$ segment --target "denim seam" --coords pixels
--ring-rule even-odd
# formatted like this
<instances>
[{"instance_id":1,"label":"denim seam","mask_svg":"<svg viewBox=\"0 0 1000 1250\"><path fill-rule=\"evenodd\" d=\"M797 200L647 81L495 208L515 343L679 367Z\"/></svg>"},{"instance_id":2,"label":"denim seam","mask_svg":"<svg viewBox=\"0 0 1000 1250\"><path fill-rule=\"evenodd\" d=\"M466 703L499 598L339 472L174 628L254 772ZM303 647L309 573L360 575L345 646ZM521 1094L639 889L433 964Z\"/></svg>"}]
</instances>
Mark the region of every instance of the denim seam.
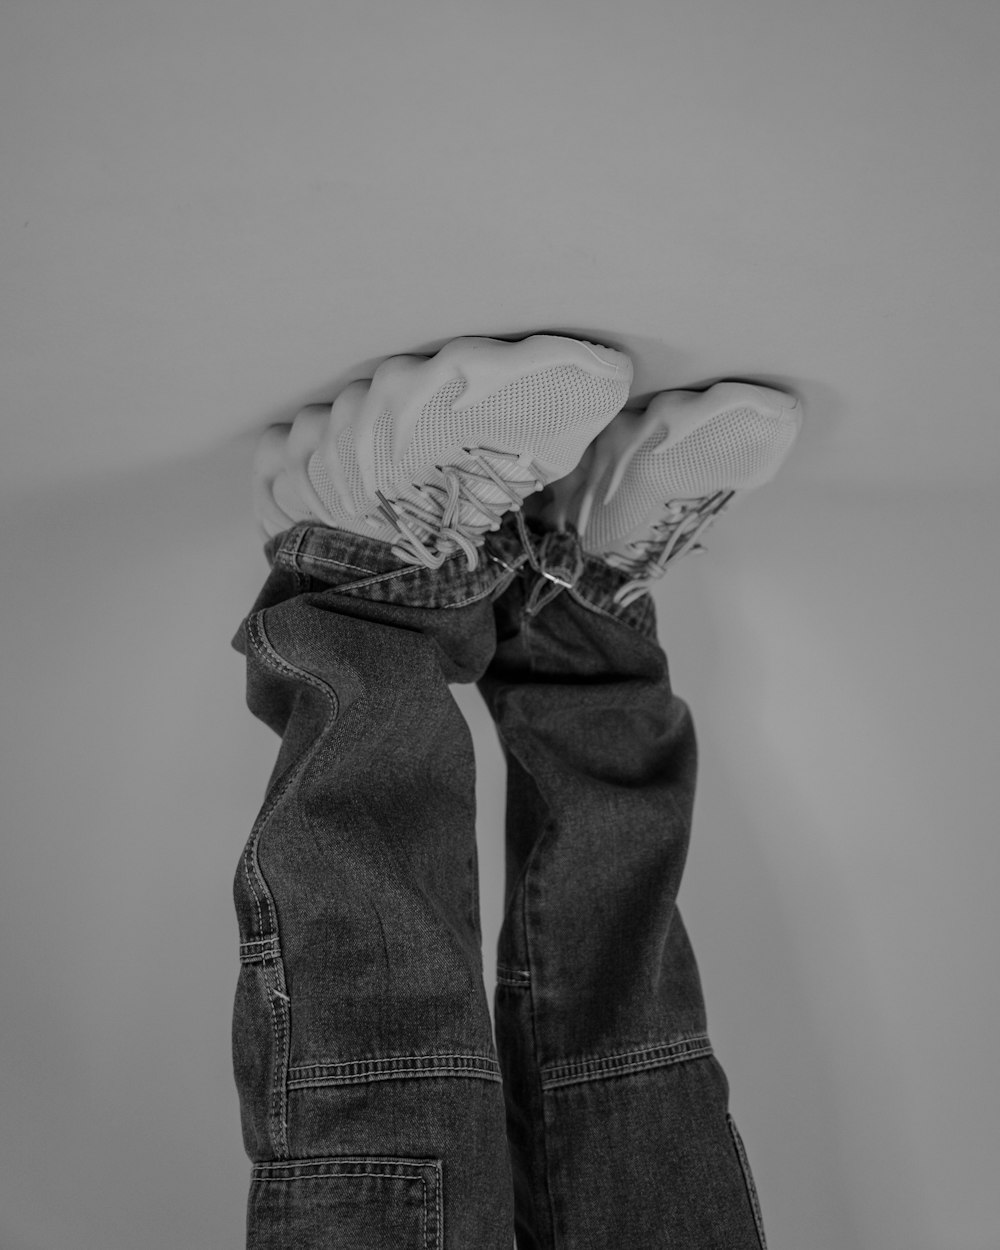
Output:
<instances>
[{"instance_id":1,"label":"denim seam","mask_svg":"<svg viewBox=\"0 0 1000 1250\"><path fill-rule=\"evenodd\" d=\"M355 596L359 593L384 584L410 579L421 571L421 566L409 566L376 574L372 570L310 552L307 558L311 563L341 570L353 570L364 575L361 580L345 584L331 585L327 588L337 593ZM446 610L460 608L479 601L506 589L517 572L504 563L503 568L509 571L464 598L440 606ZM297 548L288 552L280 550L276 559L292 568L297 575L301 576L300 556ZM411 603L406 606L418 607L425 606L418 603Z\"/></svg>"},{"instance_id":2,"label":"denim seam","mask_svg":"<svg viewBox=\"0 0 1000 1250\"><path fill-rule=\"evenodd\" d=\"M503 1081L499 1065L492 1056L457 1052L442 1052L428 1055L394 1056L381 1059L299 1065L288 1069L288 1089L305 1089L314 1087L444 1075L465 1076L499 1082ZM438 1062L449 1060L465 1061L458 1063Z\"/></svg>"},{"instance_id":3,"label":"denim seam","mask_svg":"<svg viewBox=\"0 0 1000 1250\"><path fill-rule=\"evenodd\" d=\"M362 582L350 584L367 586L380 584L385 581L412 577L420 571L420 565L409 566L378 572L314 553L310 553L306 558L312 563L326 567L340 569L352 569L365 575Z\"/></svg>"},{"instance_id":4,"label":"denim seam","mask_svg":"<svg viewBox=\"0 0 1000 1250\"><path fill-rule=\"evenodd\" d=\"M303 528L296 531L293 545L288 545L287 537L279 546L274 557L274 563L283 565L294 572L298 571L297 556L304 541L307 530Z\"/></svg>"},{"instance_id":5,"label":"denim seam","mask_svg":"<svg viewBox=\"0 0 1000 1250\"><path fill-rule=\"evenodd\" d=\"M280 950L276 935L266 938L254 939L240 943L240 958L242 963L250 963L263 962L280 956Z\"/></svg>"},{"instance_id":6,"label":"denim seam","mask_svg":"<svg viewBox=\"0 0 1000 1250\"><path fill-rule=\"evenodd\" d=\"M624 615L617 614L599 606L578 592L576 587L568 587L569 593L583 607L607 619L623 625L644 636L638 623L629 619Z\"/></svg>"},{"instance_id":7,"label":"denim seam","mask_svg":"<svg viewBox=\"0 0 1000 1250\"><path fill-rule=\"evenodd\" d=\"M353 570L363 575L363 581L346 588L338 587L334 589L366 588L372 585L378 585L385 581L399 578L412 577L420 571L421 565L405 565L397 569L392 569L379 573L372 569L312 551L303 556L302 549L309 529L305 526L299 533L293 547L279 549L276 559L300 572L304 560L317 565L342 570Z\"/></svg>"},{"instance_id":8,"label":"denim seam","mask_svg":"<svg viewBox=\"0 0 1000 1250\"><path fill-rule=\"evenodd\" d=\"M516 569L506 574L500 575L496 580L483 590L454 603L446 605L446 608L460 608L492 595L498 596L504 592L517 575Z\"/></svg>"},{"instance_id":9,"label":"denim seam","mask_svg":"<svg viewBox=\"0 0 1000 1250\"><path fill-rule=\"evenodd\" d=\"M494 581L461 599L439 605L433 608L419 602L403 601L396 605L396 601L391 599L377 599L372 602L387 603L393 605L419 609L448 611L462 608L500 593L510 584L516 573L502 575ZM398 573L385 574L379 579L374 579L343 585L331 585L324 588L330 592L352 597L358 597L356 592L363 592L376 584L381 584L391 578L396 578Z\"/></svg>"},{"instance_id":10,"label":"denim seam","mask_svg":"<svg viewBox=\"0 0 1000 1250\"><path fill-rule=\"evenodd\" d=\"M359 1177L379 1177L392 1180L419 1181L422 1189L423 1237L424 1250L439 1250L443 1247L442 1164L440 1159L416 1160L377 1156L359 1156L353 1159L309 1159L291 1160L286 1164L272 1163L254 1164L251 1180L258 1185L283 1184L319 1179L353 1179ZM437 1234L432 1241L427 1219L428 1209L428 1195L427 1168L434 1171L434 1197ZM344 1171L343 1163L368 1164L377 1160L397 1170L376 1170L368 1166L362 1171ZM273 1169L285 1167L299 1169L304 1164L311 1169L308 1174L282 1176L265 1174ZM329 1170L322 1170L327 1165L331 1165Z\"/></svg>"},{"instance_id":11,"label":"denim seam","mask_svg":"<svg viewBox=\"0 0 1000 1250\"><path fill-rule=\"evenodd\" d=\"M261 935L260 941L277 939L276 911L256 859L256 847L263 828L284 797L298 768L291 770L281 781L262 809L248 840L244 856L244 867L249 891L254 900L258 917L258 930ZM275 654L266 639L263 628L262 613L258 613L256 618L249 620L246 634L248 643L267 666L271 666L271 657L278 658L279 665L283 663ZM249 859L253 856L255 873L259 879L268 908L269 918L266 935L258 890L249 875ZM255 635L255 625L260 635L260 641Z\"/></svg>"},{"instance_id":12,"label":"denim seam","mask_svg":"<svg viewBox=\"0 0 1000 1250\"><path fill-rule=\"evenodd\" d=\"M760 1244L762 1250L767 1250L767 1246L761 1209L755 1183L753 1179L742 1138L731 1114L727 1109L727 1122L740 1165L741 1170L753 1213Z\"/></svg>"},{"instance_id":13,"label":"denim seam","mask_svg":"<svg viewBox=\"0 0 1000 1250\"><path fill-rule=\"evenodd\" d=\"M366 1164L377 1161L386 1165L394 1165L401 1170L419 1170L426 1167L438 1167L440 1162L437 1158L428 1158L424 1160L408 1157L378 1154L361 1154L352 1156L335 1156L325 1157L299 1156L283 1160L268 1160L258 1161L253 1164L254 1173L269 1171L290 1171L327 1165L332 1165L337 1171L345 1164ZM366 1173L361 1174L377 1174L392 1175L392 1172L378 1173Z\"/></svg>"},{"instance_id":14,"label":"denim seam","mask_svg":"<svg viewBox=\"0 0 1000 1250\"><path fill-rule=\"evenodd\" d=\"M264 926L259 893L250 875L251 862L269 912L268 935L271 941L270 957L261 958L261 972L270 1010L275 1049L272 1076L272 1099L277 1099L277 1106L269 1112L269 1132L275 1137L275 1149L280 1153L288 1151L286 1119L287 1115L285 1080L282 1068L287 1066L287 1060L282 1061L282 1033L288 1040L288 1030L284 1017L287 1009L275 1006L275 993L284 998L278 982L284 988L284 977L275 970L281 968L281 954L277 926L277 909L259 865L257 849L265 825L290 787L291 777L299 770L293 769L267 809L266 818L259 820L248 842L244 858L244 869L248 886L257 908L259 932L264 936ZM252 621L247 640L266 664L268 653L274 654L265 636L262 619L256 622L262 641L254 637Z\"/></svg>"},{"instance_id":15,"label":"denim seam","mask_svg":"<svg viewBox=\"0 0 1000 1250\"><path fill-rule=\"evenodd\" d=\"M376 576L371 569L345 561L312 553L306 557L310 562L339 569L350 570L371 577ZM276 554L276 562L284 565L296 571L301 571L301 560L299 550L304 533L300 537L300 541L293 550L283 548ZM391 572L402 572L406 570L396 570Z\"/></svg>"},{"instance_id":16,"label":"denim seam","mask_svg":"<svg viewBox=\"0 0 1000 1250\"><path fill-rule=\"evenodd\" d=\"M544 1181L544 1193L538 1197L545 1200L548 1236L553 1237L556 1226L555 1195L548 1145L548 1129L544 1112L544 1100L545 1084L543 1070L537 1060L540 1050L538 1031L538 1018L533 980L530 970L532 966L530 932L527 912L528 908L529 887L532 882L534 864L537 859L539 839L529 855L523 871L520 895L520 920L522 932L522 948L526 953L528 965L528 1009L531 1028L531 1055L538 1069L538 1083L539 1099L543 1113L539 1118L538 1126ZM522 606L522 625L524 621L524 607ZM526 643L529 636L526 631ZM550 831L547 825L546 832Z\"/></svg>"},{"instance_id":17,"label":"denim seam","mask_svg":"<svg viewBox=\"0 0 1000 1250\"><path fill-rule=\"evenodd\" d=\"M632 1051L614 1053L596 1058L551 1065L543 1069L542 1080L543 1088L548 1089L661 1067L709 1056L714 1052L706 1034L696 1034L673 1042Z\"/></svg>"},{"instance_id":18,"label":"denim seam","mask_svg":"<svg viewBox=\"0 0 1000 1250\"><path fill-rule=\"evenodd\" d=\"M276 905L260 867L257 851L266 824L290 789L293 779L306 771L330 725L335 721L339 707L336 692L321 679L290 663L277 652L267 636L264 621L265 611L261 611L249 622L248 641L264 664L284 675L305 681L320 691L328 702L330 713L327 723L311 747L287 773L273 799L264 809L248 842L244 858L244 868L249 888L257 909L262 945L265 933L260 897L265 899L269 915L268 934L272 952L261 959L261 972L267 989L275 1042L274 1070L272 1076L277 1107L271 1118L275 1123L276 1152L287 1154L287 1080L290 1040L289 997L286 991ZM261 892L260 896L250 876L251 861ZM276 1007L276 998L286 1005Z\"/></svg>"},{"instance_id":19,"label":"denim seam","mask_svg":"<svg viewBox=\"0 0 1000 1250\"><path fill-rule=\"evenodd\" d=\"M276 651L267 636L263 619L266 609L255 616L248 632L249 640L263 662L283 675L296 679L301 679L318 689L325 697L330 707L330 714L327 724L312 745L289 771L272 803L266 809L268 819L284 796L292 779L304 770L317 750L326 728L336 719L339 709L339 702L336 692L326 682L303 669L290 663ZM268 898L269 919L269 929L277 935L277 916L272 901ZM263 935L264 927L258 902L259 929ZM264 821L258 821L258 842ZM256 625L259 638L254 637L253 625ZM261 873L261 883L266 886Z\"/></svg>"}]
</instances>

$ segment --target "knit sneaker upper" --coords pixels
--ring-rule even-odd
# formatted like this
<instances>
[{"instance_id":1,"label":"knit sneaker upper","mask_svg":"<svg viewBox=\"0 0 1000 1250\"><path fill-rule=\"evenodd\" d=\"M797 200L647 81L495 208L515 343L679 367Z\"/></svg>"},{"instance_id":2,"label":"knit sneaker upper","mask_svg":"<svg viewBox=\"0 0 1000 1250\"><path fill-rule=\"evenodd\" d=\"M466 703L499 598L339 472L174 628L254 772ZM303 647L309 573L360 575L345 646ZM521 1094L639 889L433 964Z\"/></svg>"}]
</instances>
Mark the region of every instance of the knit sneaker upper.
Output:
<instances>
[{"instance_id":1,"label":"knit sneaker upper","mask_svg":"<svg viewBox=\"0 0 1000 1250\"><path fill-rule=\"evenodd\" d=\"M768 388L739 383L720 383L705 392L675 391L658 394L644 413L622 412L599 437L568 482L556 484L558 519L575 521L585 549L632 575L632 581L620 591L619 602L629 602L645 590L649 580L661 576L670 560L697 547L697 539L737 495L769 481L787 455L801 425L801 408L793 396Z\"/></svg>"},{"instance_id":2,"label":"knit sneaker upper","mask_svg":"<svg viewBox=\"0 0 1000 1250\"><path fill-rule=\"evenodd\" d=\"M632 377L631 361L621 353L573 339L537 335L517 343L475 338L454 340L433 358L394 356L379 366L372 379L350 383L320 419L315 405L295 419L310 424L310 436L299 437L291 463L271 475L271 497L280 514L270 526L314 515L323 522L395 543L400 557L433 566L460 548L475 566L475 550L488 530L498 528L504 514L546 483L571 471L590 442L625 403ZM296 442L294 422L287 443Z\"/></svg>"}]
</instances>

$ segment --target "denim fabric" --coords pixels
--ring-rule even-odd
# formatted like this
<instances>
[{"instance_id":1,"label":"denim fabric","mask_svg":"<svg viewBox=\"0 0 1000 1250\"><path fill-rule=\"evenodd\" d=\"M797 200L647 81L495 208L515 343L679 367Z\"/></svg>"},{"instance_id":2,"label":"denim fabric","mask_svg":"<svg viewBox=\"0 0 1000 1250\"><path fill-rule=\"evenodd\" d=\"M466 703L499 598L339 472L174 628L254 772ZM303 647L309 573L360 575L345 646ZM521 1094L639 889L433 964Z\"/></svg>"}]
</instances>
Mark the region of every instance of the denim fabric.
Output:
<instances>
[{"instance_id":1,"label":"denim fabric","mask_svg":"<svg viewBox=\"0 0 1000 1250\"><path fill-rule=\"evenodd\" d=\"M305 522L267 542L270 576L232 643L247 659L247 705L282 738L277 760L234 879L241 961L233 1019L233 1053L245 1148L253 1164L246 1241L251 1250L510 1250L515 1234L519 1250L760 1249L765 1243L754 1183L728 1104L728 1083L709 1042L698 969L675 901L689 844L697 748L689 708L673 694L648 595L622 610L612 599L627 577L581 550L576 535L549 532L518 514L489 536L476 571L458 554L436 571L401 564L387 544ZM495 722L508 767L505 911L499 938L494 1037L483 981L472 738L448 686L476 681Z\"/></svg>"}]
</instances>

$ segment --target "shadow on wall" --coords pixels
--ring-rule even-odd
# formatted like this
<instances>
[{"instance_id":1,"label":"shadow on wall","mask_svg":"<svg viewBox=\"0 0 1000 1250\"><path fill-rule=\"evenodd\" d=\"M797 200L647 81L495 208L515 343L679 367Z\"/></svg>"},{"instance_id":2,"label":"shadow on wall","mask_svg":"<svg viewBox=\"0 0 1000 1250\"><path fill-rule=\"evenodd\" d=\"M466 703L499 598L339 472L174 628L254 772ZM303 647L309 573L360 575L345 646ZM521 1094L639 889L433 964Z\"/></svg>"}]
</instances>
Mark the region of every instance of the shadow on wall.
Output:
<instances>
[{"instance_id":1,"label":"shadow on wall","mask_svg":"<svg viewBox=\"0 0 1000 1250\"><path fill-rule=\"evenodd\" d=\"M243 1154L230 1055L230 1011L239 965L231 880L273 762L276 739L244 710L243 660L228 644L267 572L249 508L250 438L199 458L38 495L4 511L2 633L7 649L0 747L7 841L0 883L0 989L19 1009L0 1014L4 1134L0 1152L0 1241L4 1246L174 1250L180 1246L237 1246L244 1217L249 1165Z\"/></svg>"},{"instance_id":2,"label":"shadow on wall","mask_svg":"<svg viewBox=\"0 0 1000 1250\"><path fill-rule=\"evenodd\" d=\"M811 915L829 934L839 927L826 922L844 907L836 876L827 872L825 848L809 796L800 796L781 760L782 735L796 732L792 724L777 726L773 737L761 734L756 710L761 708L767 660L756 633L743 616L736 572L742 543L722 550L721 527L704 557L675 566L657 592L661 642L668 654L675 691L691 705L699 740L699 782L690 855L679 900L702 973L711 1038L730 1083L730 1105L746 1143L759 1193L770 1245L863 1248L867 1240L852 1203L849 1162L851 1130L841 1113L835 1057L836 1035L823 1019L814 970L803 954L795 907L790 906L789 887L808 898ZM859 967L849 935L836 954L839 963ZM792 841L798 850L777 870L773 860ZM870 995L861 990L854 1011L863 1018Z\"/></svg>"},{"instance_id":3,"label":"shadow on wall","mask_svg":"<svg viewBox=\"0 0 1000 1250\"><path fill-rule=\"evenodd\" d=\"M1000 871L992 790L995 706L1000 684L990 627L1000 599L994 581L985 577L997 507L990 492L820 488L791 480L775 483L708 537L709 556L678 567L696 593L667 578L658 594L678 690L690 694L702 745L702 772L686 898L706 979L710 1025L732 1080L737 1117L745 1107L751 1159L759 1166L765 1218L776 1245L987 1246L998 1222L989 1171L999 1146L981 1091L991 1082L988 1038L1000 1022L1000 1004L982 995L997 923L988 885ZM956 1019L971 1036L962 1065L940 1061L952 1052Z\"/></svg>"}]
</instances>

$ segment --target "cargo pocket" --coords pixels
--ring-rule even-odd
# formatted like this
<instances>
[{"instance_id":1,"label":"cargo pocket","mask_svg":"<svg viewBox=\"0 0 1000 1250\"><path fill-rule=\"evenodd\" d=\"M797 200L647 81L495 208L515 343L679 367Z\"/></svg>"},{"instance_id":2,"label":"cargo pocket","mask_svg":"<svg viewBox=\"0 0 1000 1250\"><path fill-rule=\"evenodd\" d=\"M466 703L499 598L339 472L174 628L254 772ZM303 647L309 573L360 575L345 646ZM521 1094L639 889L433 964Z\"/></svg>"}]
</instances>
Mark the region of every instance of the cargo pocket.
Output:
<instances>
[{"instance_id":1,"label":"cargo pocket","mask_svg":"<svg viewBox=\"0 0 1000 1250\"><path fill-rule=\"evenodd\" d=\"M740 1165L752 1209L759 1242L762 1250L768 1250L764 1231L761 1211L756 1187L750 1169L745 1147L732 1115L727 1112L727 1120Z\"/></svg>"},{"instance_id":2,"label":"cargo pocket","mask_svg":"<svg viewBox=\"0 0 1000 1250\"><path fill-rule=\"evenodd\" d=\"M247 1250L330 1250L334 1247L363 1247L367 1250L443 1250L442 1165L438 1159L405 1159L380 1156L295 1159L254 1165L248 1205Z\"/></svg>"}]
</instances>

